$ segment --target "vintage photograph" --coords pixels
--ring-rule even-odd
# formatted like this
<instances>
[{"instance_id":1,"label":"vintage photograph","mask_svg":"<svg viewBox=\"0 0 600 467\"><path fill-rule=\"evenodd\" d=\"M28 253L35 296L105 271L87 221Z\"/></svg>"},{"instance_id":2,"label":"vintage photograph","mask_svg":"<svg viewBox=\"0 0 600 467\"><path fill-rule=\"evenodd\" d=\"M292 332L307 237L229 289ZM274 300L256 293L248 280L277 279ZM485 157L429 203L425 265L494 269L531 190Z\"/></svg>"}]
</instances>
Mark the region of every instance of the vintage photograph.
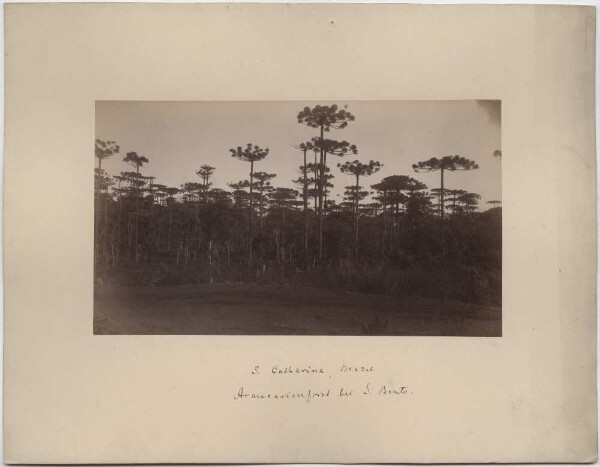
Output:
<instances>
[{"instance_id":1,"label":"vintage photograph","mask_svg":"<svg viewBox=\"0 0 600 467\"><path fill-rule=\"evenodd\" d=\"M454 101L195 101L191 102L97 101L95 111L94 334L127 334L413 336L502 336L502 195L501 102L497 100L458 100Z\"/></svg>"}]
</instances>

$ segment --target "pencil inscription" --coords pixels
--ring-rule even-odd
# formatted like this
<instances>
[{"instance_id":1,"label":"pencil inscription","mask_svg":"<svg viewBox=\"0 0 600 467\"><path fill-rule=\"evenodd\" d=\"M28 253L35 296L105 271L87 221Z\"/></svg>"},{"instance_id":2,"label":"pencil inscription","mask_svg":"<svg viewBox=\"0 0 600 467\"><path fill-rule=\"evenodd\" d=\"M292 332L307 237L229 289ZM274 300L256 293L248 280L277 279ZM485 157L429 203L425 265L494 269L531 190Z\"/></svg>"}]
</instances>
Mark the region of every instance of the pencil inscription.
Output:
<instances>
[{"instance_id":1,"label":"pencil inscription","mask_svg":"<svg viewBox=\"0 0 600 467\"><path fill-rule=\"evenodd\" d=\"M409 397L414 394L407 385L387 382L383 383L374 380L364 381L365 376L370 377L376 375L375 366L369 363L357 364L342 363L338 366L330 369L322 366L302 365L256 365L251 368L250 375L257 378L252 378L252 384L241 384L233 395L233 400L296 400L308 403L319 400L351 399L372 397L389 398ZM290 379L286 378L270 378L274 375L297 376ZM301 376L315 376L315 381L311 377L309 383ZM283 387L289 381L293 381L292 385ZM274 387L268 386L273 383Z\"/></svg>"}]
</instances>

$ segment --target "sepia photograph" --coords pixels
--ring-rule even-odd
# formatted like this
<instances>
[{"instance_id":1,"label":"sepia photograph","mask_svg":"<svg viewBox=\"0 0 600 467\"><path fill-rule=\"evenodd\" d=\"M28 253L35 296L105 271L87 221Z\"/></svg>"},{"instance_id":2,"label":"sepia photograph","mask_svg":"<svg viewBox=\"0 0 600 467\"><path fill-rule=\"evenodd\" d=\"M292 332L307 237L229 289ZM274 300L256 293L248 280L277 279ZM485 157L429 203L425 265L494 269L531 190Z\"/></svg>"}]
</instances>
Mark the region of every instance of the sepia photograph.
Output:
<instances>
[{"instance_id":1,"label":"sepia photograph","mask_svg":"<svg viewBox=\"0 0 600 467\"><path fill-rule=\"evenodd\" d=\"M502 196L501 101L493 100L417 101L304 101L97 101L95 110L94 223L94 334L200 335L470 336L495 337L502 336Z\"/></svg>"}]
</instances>

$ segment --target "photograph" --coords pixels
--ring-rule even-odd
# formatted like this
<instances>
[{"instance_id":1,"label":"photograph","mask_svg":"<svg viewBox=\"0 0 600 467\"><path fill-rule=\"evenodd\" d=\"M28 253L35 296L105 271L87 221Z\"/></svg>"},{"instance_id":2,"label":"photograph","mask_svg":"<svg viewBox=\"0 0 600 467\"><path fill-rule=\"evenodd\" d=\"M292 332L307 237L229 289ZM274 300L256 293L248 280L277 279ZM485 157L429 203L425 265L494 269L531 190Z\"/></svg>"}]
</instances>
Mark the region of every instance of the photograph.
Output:
<instances>
[{"instance_id":1,"label":"photograph","mask_svg":"<svg viewBox=\"0 0 600 467\"><path fill-rule=\"evenodd\" d=\"M501 100L392 101L95 101L94 216L94 310L93 331L94 335L262 335L502 337L502 183Z\"/></svg>"}]
</instances>

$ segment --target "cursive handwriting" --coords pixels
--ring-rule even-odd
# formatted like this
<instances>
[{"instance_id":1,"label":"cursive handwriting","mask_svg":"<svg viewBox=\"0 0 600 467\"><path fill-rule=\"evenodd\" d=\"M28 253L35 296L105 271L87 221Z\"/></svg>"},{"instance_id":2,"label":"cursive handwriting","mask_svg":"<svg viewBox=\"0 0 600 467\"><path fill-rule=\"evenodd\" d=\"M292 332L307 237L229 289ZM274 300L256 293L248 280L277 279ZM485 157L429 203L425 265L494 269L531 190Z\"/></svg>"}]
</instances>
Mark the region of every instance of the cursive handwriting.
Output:
<instances>
[{"instance_id":1,"label":"cursive handwriting","mask_svg":"<svg viewBox=\"0 0 600 467\"><path fill-rule=\"evenodd\" d=\"M240 387L237 393L234 397L234 400L257 399L271 399L275 400L296 399L302 399L309 403L312 399L317 398L323 399L331 397L331 389L327 388L326 390L321 391L310 389L306 391L291 391L280 393L275 393L265 392L267 393L248 392L242 387Z\"/></svg>"},{"instance_id":2,"label":"cursive handwriting","mask_svg":"<svg viewBox=\"0 0 600 467\"><path fill-rule=\"evenodd\" d=\"M314 368L310 366L306 367L294 367L290 366L282 367L276 365L272 367L271 372L273 374L324 374L323 368Z\"/></svg>"},{"instance_id":3,"label":"cursive handwriting","mask_svg":"<svg viewBox=\"0 0 600 467\"><path fill-rule=\"evenodd\" d=\"M373 372L375 371L373 366L371 365L359 366L348 366L344 364L340 367L340 372L343 373L358 373Z\"/></svg>"},{"instance_id":4,"label":"cursive handwriting","mask_svg":"<svg viewBox=\"0 0 600 467\"><path fill-rule=\"evenodd\" d=\"M269 378L273 375L310 375L310 383L304 383L305 387L286 387L285 381L302 382L302 378L295 377L289 380L277 378L277 388L265 388L249 390L246 385L241 385L232 398L237 401L260 400L296 400L305 402L359 398L382 398L391 399L408 397L413 394L406 385L394 384L377 382L375 367L369 363L357 364L349 364L345 362L336 367L326 368L321 366L280 364L263 366L255 365L250 372L254 377L264 382L276 380Z\"/></svg>"},{"instance_id":5,"label":"cursive handwriting","mask_svg":"<svg viewBox=\"0 0 600 467\"><path fill-rule=\"evenodd\" d=\"M269 368L269 373L277 375L291 375L295 374L300 375L315 374L313 375L322 374L331 374L331 372L326 371L323 367L307 365L302 366L286 365L274 365ZM369 364L363 365L348 365L344 363L339 367L338 372L341 373L371 373L375 371L374 366ZM255 365L251 371L252 376L261 374L262 369L260 365Z\"/></svg>"},{"instance_id":6,"label":"cursive handwriting","mask_svg":"<svg viewBox=\"0 0 600 467\"><path fill-rule=\"evenodd\" d=\"M387 385L375 385L371 383L367 383L365 387L360 390L356 390L346 387L341 387L337 390L330 387L316 389L312 388L298 391L294 390L280 392L254 392L246 390L242 385L233 397L234 400L254 400L258 399L267 400L288 400L293 399L302 400L308 403L315 399L325 399L362 397L369 396L377 397L380 396L405 396L412 395L407 386L400 386L394 387Z\"/></svg>"}]
</instances>

